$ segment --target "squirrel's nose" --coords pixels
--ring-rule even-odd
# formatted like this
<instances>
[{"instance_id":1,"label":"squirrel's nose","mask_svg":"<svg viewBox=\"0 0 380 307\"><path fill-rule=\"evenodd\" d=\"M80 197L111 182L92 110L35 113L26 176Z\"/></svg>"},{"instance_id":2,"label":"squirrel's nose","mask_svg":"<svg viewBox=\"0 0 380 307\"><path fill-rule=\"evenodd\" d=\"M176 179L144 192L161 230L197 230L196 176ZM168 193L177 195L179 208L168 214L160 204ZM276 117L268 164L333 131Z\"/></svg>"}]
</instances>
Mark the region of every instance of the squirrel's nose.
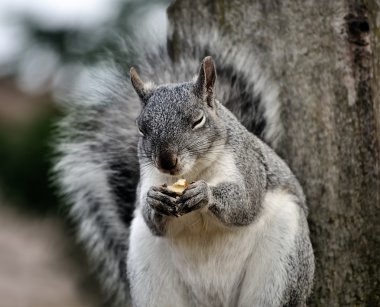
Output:
<instances>
[{"instance_id":1,"label":"squirrel's nose","mask_svg":"<svg viewBox=\"0 0 380 307\"><path fill-rule=\"evenodd\" d=\"M158 167L164 170L173 170L176 166L178 162L178 159L176 154L166 152L162 152L158 155L157 162Z\"/></svg>"}]
</instances>

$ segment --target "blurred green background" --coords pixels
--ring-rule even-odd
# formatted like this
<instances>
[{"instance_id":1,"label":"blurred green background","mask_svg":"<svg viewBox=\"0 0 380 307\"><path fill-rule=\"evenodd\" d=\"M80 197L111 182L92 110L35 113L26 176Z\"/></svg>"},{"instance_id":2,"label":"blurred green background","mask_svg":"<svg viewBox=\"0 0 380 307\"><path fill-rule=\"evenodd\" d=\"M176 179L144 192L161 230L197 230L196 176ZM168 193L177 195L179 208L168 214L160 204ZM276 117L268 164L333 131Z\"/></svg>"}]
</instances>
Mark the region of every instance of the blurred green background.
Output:
<instances>
[{"instance_id":1,"label":"blurred green background","mask_svg":"<svg viewBox=\"0 0 380 307\"><path fill-rule=\"evenodd\" d=\"M122 42L133 41L134 37L144 38L148 32L160 40L166 40L166 11L169 1L138 0L134 1L118 0L85 0L81 1L67 0L1 0L0 5L0 307L108 306L92 274L90 266L85 262L82 249L75 243L72 225L65 219L65 207L57 197L50 174L54 140L54 125L63 115L58 103L69 94L71 87L83 81L82 66L96 66L108 49L116 53ZM133 63L133 54L128 54L124 61Z\"/></svg>"}]
</instances>

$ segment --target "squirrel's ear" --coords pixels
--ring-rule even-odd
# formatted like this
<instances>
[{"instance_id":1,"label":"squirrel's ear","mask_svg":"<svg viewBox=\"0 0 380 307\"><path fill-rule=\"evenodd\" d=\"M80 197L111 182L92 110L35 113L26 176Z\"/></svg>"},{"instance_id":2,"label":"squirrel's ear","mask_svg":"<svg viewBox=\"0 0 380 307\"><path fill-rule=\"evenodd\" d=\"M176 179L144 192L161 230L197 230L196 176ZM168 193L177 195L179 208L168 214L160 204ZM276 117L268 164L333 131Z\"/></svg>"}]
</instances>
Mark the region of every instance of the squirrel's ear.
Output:
<instances>
[{"instance_id":1,"label":"squirrel's ear","mask_svg":"<svg viewBox=\"0 0 380 307\"><path fill-rule=\"evenodd\" d=\"M138 74L134 68L132 67L130 70L130 76L131 82L136 92L141 99L144 104L145 104L153 92L153 90L152 86L146 85L140 78Z\"/></svg>"},{"instance_id":2,"label":"squirrel's ear","mask_svg":"<svg viewBox=\"0 0 380 307\"><path fill-rule=\"evenodd\" d=\"M195 83L195 93L198 97L207 102L210 107L213 107L214 100L214 96L215 88L214 89L216 78L216 73L215 64L211 56L208 56L203 59L199 73L197 79Z\"/></svg>"}]
</instances>

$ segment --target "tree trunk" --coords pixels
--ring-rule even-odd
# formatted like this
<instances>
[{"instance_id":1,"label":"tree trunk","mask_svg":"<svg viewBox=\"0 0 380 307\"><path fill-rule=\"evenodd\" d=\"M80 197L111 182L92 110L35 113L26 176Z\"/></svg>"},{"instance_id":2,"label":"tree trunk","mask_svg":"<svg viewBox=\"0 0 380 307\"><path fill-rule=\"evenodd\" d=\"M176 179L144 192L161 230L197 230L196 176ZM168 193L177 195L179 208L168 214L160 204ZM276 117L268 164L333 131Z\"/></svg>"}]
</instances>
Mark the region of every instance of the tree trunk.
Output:
<instances>
[{"instance_id":1,"label":"tree trunk","mask_svg":"<svg viewBox=\"0 0 380 307\"><path fill-rule=\"evenodd\" d=\"M170 30L169 37L169 48L174 58L179 57L194 34L215 27L227 36L229 41L237 48L246 47L257 55L259 60L280 88L281 118L284 129L276 150L287 162L300 180L308 200L311 235L316 257L316 273L314 290L311 306L380 306L380 235L379 231L380 193L379 157L380 145L380 1L328 0L315 1L273 0L217 0L213 1L199 0L174 2L169 9Z\"/></svg>"}]
</instances>

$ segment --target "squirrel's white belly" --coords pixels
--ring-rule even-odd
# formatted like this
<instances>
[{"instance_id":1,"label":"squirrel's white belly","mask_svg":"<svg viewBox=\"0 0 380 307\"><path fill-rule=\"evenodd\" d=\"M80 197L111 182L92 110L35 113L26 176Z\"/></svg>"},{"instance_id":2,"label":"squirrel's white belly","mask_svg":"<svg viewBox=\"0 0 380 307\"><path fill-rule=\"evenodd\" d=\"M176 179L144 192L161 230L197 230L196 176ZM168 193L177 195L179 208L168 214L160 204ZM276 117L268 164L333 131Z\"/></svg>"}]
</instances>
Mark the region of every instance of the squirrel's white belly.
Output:
<instances>
[{"instance_id":1,"label":"squirrel's white belly","mask_svg":"<svg viewBox=\"0 0 380 307\"><path fill-rule=\"evenodd\" d=\"M172 262L182 281L186 289L193 306L236 306L239 293L239 287L243 281L245 270L245 265L252 252L254 241L251 237L251 231L250 227L229 229L217 223L216 219L211 214L194 212L190 215L185 217L183 223L185 225L177 235L172 237L168 237L168 245ZM177 223L182 223L179 219Z\"/></svg>"},{"instance_id":2,"label":"squirrel's white belly","mask_svg":"<svg viewBox=\"0 0 380 307\"><path fill-rule=\"evenodd\" d=\"M131 227L130 248L128 259L129 273L134 275L133 280L143 286L134 288L132 284L132 296L141 298L141 303L136 302L136 306L187 306L264 306L268 304L268 297L270 293L271 306L279 305L286 286L287 264L285 256L295 253L295 238L298 228L299 208L293 200L292 196L282 191L267 193L262 212L255 222L248 226L227 228L219 223L211 213L197 211L172 221L166 237L156 237L152 235L138 211ZM144 289L148 292L140 293L139 289Z\"/></svg>"}]
</instances>

